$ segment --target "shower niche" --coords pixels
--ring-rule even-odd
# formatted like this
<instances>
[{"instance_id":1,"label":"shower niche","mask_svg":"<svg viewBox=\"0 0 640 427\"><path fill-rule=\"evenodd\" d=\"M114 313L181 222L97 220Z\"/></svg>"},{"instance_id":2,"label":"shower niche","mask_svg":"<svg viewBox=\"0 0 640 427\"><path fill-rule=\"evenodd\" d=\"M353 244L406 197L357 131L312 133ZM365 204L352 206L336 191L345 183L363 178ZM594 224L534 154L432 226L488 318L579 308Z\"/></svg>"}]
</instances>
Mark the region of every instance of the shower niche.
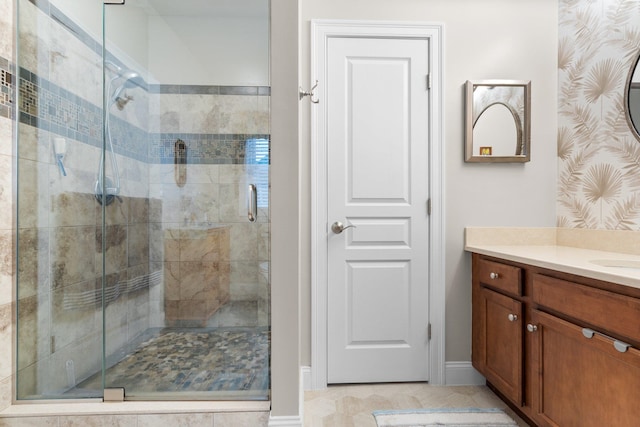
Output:
<instances>
[{"instance_id":1,"label":"shower niche","mask_svg":"<svg viewBox=\"0 0 640 427\"><path fill-rule=\"evenodd\" d=\"M38 1L18 0L17 103L18 107L17 242L17 400L102 398L104 388L124 387L129 400L269 400L270 307L269 110L269 0L214 1L171 2L154 0L117 5L61 0ZM258 190L249 220L247 190L250 183ZM134 19L136 26L124 25Z\"/></svg>"}]
</instances>

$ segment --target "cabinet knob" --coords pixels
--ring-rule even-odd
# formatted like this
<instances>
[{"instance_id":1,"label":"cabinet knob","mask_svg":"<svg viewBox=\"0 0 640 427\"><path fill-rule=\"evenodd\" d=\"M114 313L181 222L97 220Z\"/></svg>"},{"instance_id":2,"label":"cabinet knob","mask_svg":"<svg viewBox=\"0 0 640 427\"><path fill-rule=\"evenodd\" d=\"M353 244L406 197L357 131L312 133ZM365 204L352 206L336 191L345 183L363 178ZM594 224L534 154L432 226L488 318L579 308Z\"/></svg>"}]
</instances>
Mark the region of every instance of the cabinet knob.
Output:
<instances>
[{"instance_id":1,"label":"cabinet knob","mask_svg":"<svg viewBox=\"0 0 640 427\"><path fill-rule=\"evenodd\" d=\"M538 328L536 325L531 324L527 324L527 330L530 332L536 332Z\"/></svg>"},{"instance_id":2,"label":"cabinet knob","mask_svg":"<svg viewBox=\"0 0 640 427\"><path fill-rule=\"evenodd\" d=\"M509 314L508 316L508 320L512 322L517 321L518 319L518 315L516 314Z\"/></svg>"},{"instance_id":3,"label":"cabinet knob","mask_svg":"<svg viewBox=\"0 0 640 427\"><path fill-rule=\"evenodd\" d=\"M489 276L492 279L498 279L500 277L498 273L492 272L491 272Z\"/></svg>"}]
</instances>

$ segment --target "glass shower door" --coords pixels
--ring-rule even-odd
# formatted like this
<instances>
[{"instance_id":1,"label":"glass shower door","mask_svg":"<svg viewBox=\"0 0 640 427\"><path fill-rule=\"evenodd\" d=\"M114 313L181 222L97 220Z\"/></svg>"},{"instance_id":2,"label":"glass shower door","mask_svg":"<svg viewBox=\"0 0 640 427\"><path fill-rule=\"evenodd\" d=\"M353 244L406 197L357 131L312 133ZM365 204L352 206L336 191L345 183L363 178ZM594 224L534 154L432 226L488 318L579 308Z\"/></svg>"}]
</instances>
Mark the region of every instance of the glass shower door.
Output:
<instances>
[{"instance_id":1,"label":"glass shower door","mask_svg":"<svg viewBox=\"0 0 640 427\"><path fill-rule=\"evenodd\" d=\"M101 34L102 30L102 5L98 2L71 2L67 0L38 1L18 0L16 73L15 77L17 109L17 294L17 399L72 399L102 396L102 384L84 388L78 384L102 369L102 213L95 201L93 184L96 179L103 141L102 107L103 103Z\"/></svg>"},{"instance_id":2,"label":"glass shower door","mask_svg":"<svg viewBox=\"0 0 640 427\"><path fill-rule=\"evenodd\" d=\"M125 389L125 399L269 399L270 310L269 306L269 43L269 5L267 0L216 1L172 2L148 1L104 6L99 2L18 0L17 102L19 109L17 168L17 399L59 399L102 398L107 389Z\"/></svg>"},{"instance_id":3,"label":"glass shower door","mask_svg":"<svg viewBox=\"0 0 640 427\"><path fill-rule=\"evenodd\" d=\"M126 400L173 399L269 399L269 222L268 185L269 169L268 1L242 0L232 7L226 2L150 2L105 7L106 150L104 191L118 187L118 197L105 207L105 388L123 389ZM112 246L120 254L119 245L126 245L126 269L116 267L109 257ZM113 144L116 162L110 161Z\"/></svg>"}]
</instances>

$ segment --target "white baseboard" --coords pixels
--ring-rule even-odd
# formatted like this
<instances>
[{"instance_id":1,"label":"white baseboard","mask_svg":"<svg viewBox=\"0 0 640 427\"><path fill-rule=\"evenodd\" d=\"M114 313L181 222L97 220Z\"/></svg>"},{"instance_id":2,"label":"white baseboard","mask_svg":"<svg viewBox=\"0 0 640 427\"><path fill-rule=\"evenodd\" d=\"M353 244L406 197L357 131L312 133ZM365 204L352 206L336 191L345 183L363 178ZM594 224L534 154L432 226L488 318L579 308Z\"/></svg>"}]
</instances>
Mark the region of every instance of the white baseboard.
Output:
<instances>
[{"instance_id":1,"label":"white baseboard","mask_svg":"<svg viewBox=\"0 0 640 427\"><path fill-rule=\"evenodd\" d=\"M301 376L302 380L303 388L304 391L308 390L312 390L312 376L311 367L309 366L302 366L301 369Z\"/></svg>"},{"instance_id":2,"label":"white baseboard","mask_svg":"<svg viewBox=\"0 0 640 427\"><path fill-rule=\"evenodd\" d=\"M300 416L273 416L271 415L269 419L268 427L303 427L303 423Z\"/></svg>"},{"instance_id":3,"label":"white baseboard","mask_svg":"<svg viewBox=\"0 0 640 427\"><path fill-rule=\"evenodd\" d=\"M472 366L471 362L445 362L446 378L446 385L485 385L485 378L476 370Z\"/></svg>"}]
</instances>

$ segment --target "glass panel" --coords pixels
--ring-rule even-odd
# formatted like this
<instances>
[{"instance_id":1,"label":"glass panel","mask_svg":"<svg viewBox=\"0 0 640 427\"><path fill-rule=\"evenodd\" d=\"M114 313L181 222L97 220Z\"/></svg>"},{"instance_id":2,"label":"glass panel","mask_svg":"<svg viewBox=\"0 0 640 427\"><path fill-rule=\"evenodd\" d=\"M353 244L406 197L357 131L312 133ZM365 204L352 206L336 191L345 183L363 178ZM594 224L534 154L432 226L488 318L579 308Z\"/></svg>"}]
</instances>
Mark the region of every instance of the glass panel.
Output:
<instances>
[{"instance_id":1,"label":"glass panel","mask_svg":"<svg viewBox=\"0 0 640 427\"><path fill-rule=\"evenodd\" d=\"M17 399L45 399L102 397L104 387L125 387L127 399L269 399L270 313L269 309L269 157L268 0L245 0L238 2L178 2L158 0L123 6L107 6L104 12L100 1L52 0L18 0L18 93L19 117L17 195L18 201L17 270L18 320ZM248 200L252 202L254 221L249 221ZM250 183L258 194L249 199Z\"/></svg>"},{"instance_id":2,"label":"glass panel","mask_svg":"<svg viewBox=\"0 0 640 427\"><path fill-rule=\"evenodd\" d=\"M150 0L105 8L105 72L107 111L105 172L111 183L117 182L109 147L113 143L119 174L118 198L106 206L105 261L107 276L105 292L106 360L105 387L125 387L127 399L269 399L269 210L268 195L269 141L269 6L267 0L217 1L183 1ZM257 222L248 221L248 184L256 185ZM85 385L96 388L100 380L98 374Z\"/></svg>"},{"instance_id":3,"label":"glass panel","mask_svg":"<svg viewBox=\"0 0 640 427\"><path fill-rule=\"evenodd\" d=\"M96 1L49 0L39 1L18 0L17 73L18 130L17 191L17 299L17 399L59 399L102 396L102 385L80 389L78 384L102 369L102 258L100 246L102 214L95 201L93 185L102 146L102 49L100 45L102 4Z\"/></svg>"}]
</instances>

